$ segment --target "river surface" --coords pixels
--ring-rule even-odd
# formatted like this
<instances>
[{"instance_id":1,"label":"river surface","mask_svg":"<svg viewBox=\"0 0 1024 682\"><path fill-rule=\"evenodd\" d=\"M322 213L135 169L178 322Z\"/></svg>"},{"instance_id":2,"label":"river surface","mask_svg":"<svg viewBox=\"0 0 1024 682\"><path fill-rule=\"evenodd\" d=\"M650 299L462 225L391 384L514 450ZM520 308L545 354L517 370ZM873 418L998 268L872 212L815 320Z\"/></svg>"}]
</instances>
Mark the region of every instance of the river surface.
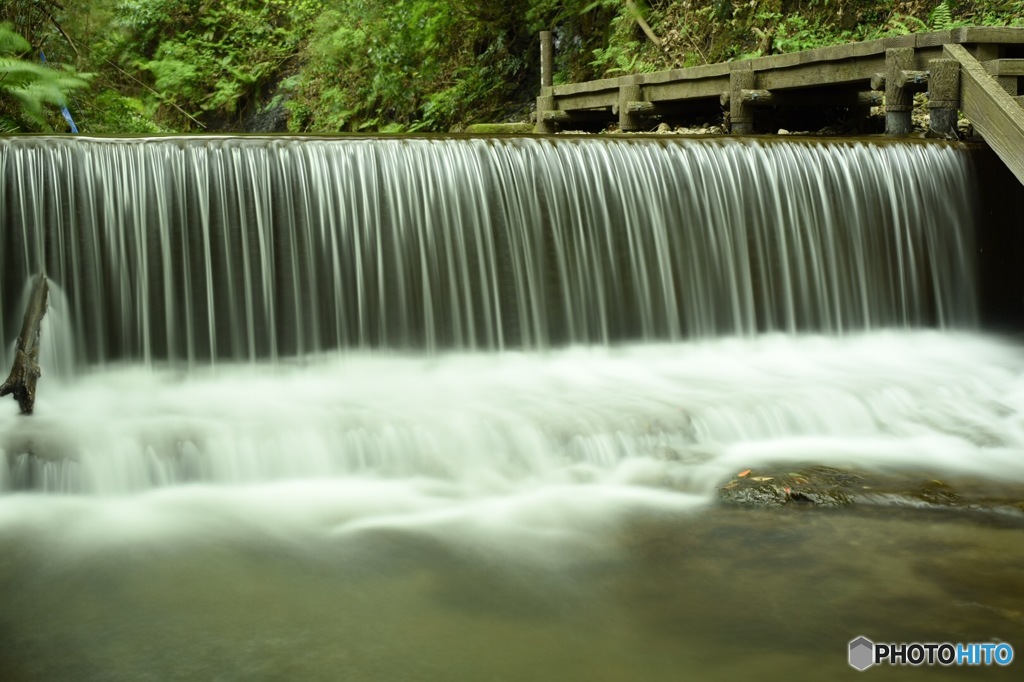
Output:
<instances>
[{"instance_id":1,"label":"river surface","mask_svg":"<svg viewBox=\"0 0 1024 682\"><path fill-rule=\"evenodd\" d=\"M1024 350L1016 340L965 332L887 331L837 337L772 335L701 342L569 348L540 353L452 353L433 356L350 352L270 365L221 365L200 371L112 363L65 379L43 376L35 417L19 418L13 401L0 403L7 466L0 474L0 670L5 680L327 679L376 680L622 680L843 678L856 672L846 664L846 643L860 635L879 641L1005 641L1024 652L1024 526L1019 515L976 515L907 508L863 508L854 512L729 510L715 506L716 488L743 469L768 464L819 464L1020 486L1024 479ZM1016 671L1009 669L880 668L862 674L894 679L955 679Z\"/></svg>"}]
</instances>

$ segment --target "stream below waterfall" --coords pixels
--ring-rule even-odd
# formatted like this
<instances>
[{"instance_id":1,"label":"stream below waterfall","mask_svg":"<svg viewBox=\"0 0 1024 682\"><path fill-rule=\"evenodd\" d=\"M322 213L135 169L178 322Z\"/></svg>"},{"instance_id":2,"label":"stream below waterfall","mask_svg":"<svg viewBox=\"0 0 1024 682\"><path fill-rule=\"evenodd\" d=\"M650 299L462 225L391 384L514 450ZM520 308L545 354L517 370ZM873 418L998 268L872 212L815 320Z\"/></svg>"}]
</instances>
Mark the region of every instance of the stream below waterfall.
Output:
<instances>
[{"instance_id":1,"label":"stream below waterfall","mask_svg":"<svg viewBox=\"0 0 1024 682\"><path fill-rule=\"evenodd\" d=\"M854 679L847 644L860 635L877 642L1007 642L1024 655L1024 343L984 328L979 318L972 167L962 146L918 143L388 138L184 138L112 140L0 137L0 362L10 366L30 278L44 270L51 282L35 414L22 418L14 401L0 400L0 680L730 680ZM724 507L720 488L747 470L807 466L968 483L1006 501L994 508L953 510L906 499L837 509ZM879 666L865 674L895 680L1020 676L1016 661L1008 667Z\"/></svg>"},{"instance_id":2,"label":"stream below waterfall","mask_svg":"<svg viewBox=\"0 0 1024 682\"><path fill-rule=\"evenodd\" d=\"M1022 515L970 517L937 510L891 507L854 511L730 510L715 506L715 488L742 469L768 464L804 463L1024 483L1024 350L1017 344L971 333L879 332L843 338L781 336L684 344L565 349L544 354L346 355L271 367L223 366L199 374L126 366L41 382L37 414L7 433L55 456L54 461L14 461L0 485L51 492L11 492L0 500L0 667L10 680L265 679L555 680L792 679L794 669L846 675L846 642L861 634L879 641L1009 641L1020 650L1024 621ZM872 670L888 679L960 679L992 669L930 669ZM3 402L3 420L16 420L14 402Z\"/></svg>"}]
</instances>

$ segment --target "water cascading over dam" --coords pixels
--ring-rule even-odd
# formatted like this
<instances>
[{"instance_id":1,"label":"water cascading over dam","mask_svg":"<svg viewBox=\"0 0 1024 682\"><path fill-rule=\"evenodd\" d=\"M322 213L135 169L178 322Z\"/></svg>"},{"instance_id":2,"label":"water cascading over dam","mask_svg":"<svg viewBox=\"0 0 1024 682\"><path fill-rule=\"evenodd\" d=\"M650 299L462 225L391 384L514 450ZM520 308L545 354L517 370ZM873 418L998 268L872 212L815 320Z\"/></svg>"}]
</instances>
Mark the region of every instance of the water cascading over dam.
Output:
<instances>
[{"instance_id":1,"label":"water cascading over dam","mask_svg":"<svg viewBox=\"0 0 1024 682\"><path fill-rule=\"evenodd\" d=\"M455 140L250 141L232 140L65 142L46 140L7 144L3 160L5 330L14 327L17 293L31 274L44 270L66 293L74 330L73 349L82 361L252 361L358 348L491 351L784 332L843 332L891 327L968 326L972 323L971 212L962 153L948 147L836 145L693 144Z\"/></svg>"},{"instance_id":2,"label":"water cascading over dam","mask_svg":"<svg viewBox=\"0 0 1024 682\"><path fill-rule=\"evenodd\" d=\"M0 487L56 491L125 492L189 482L241 483L314 478L435 476L462 484L474 471L510 482L616 477L619 469L667 469L684 490L706 495L732 450L764 449L782 458L802 456L806 439L871 435L892 442L893 419L933 425L939 417L892 394L970 379L892 375L893 352L912 364L930 353L962 353L932 329L967 331L977 326L972 250L974 211L968 160L963 150L948 145L566 140L392 139L308 140L281 139L79 140L6 140L1 149L3 336L9 344L19 328L25 282L43 270L53 283L38 417L6 421ZM971 430L959 413L932 436ZM873 356L851 368L850 379L830 376L859 353Z\"/></svg>"},{"instance_id":3,"label":"water cascading over dam","mask_svg":"<svg viewBox=\"0 0 1024 682\"><path fill-rule=\"evenodd\" d=\"M51 282L35 414L22 418L11 400L0 402L0 673L6 679L253 679L677 679L683 667L699 679L731 665L731 678L791 679L792 656L819 650L817 667L842 663L852 631L836 627L836 612L868 633L922 584L915 574L882 590L893 549L871 551L875 528L825 525L760 526L748 536L706 510L722 483L749 467L790 463L1024 481L1024 351L978 327L975 180L967 151L950 144L621 139L80 139L0 138L0 360L9 367L31 279L43 270ZM924 641L968 640L974 630L911 633ZM948 624L948 603L938 599L919 622ZM767 667L743 658L759 646L772 653ZM793 550L761 572L768 547ZM873 611L859 584L882 601Z\"/></svg>"}]
</instances>

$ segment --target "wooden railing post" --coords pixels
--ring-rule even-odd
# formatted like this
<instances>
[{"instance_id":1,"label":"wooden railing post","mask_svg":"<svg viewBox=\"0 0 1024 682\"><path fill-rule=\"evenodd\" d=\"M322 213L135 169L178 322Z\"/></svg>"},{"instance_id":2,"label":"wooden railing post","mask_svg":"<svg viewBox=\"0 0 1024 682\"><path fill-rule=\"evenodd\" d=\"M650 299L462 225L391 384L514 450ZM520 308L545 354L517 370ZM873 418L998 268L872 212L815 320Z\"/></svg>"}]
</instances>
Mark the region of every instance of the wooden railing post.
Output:
<instances>
[{"instance_id":1,"label":"wooden railing post","mask_svg":"<svg viewBox=\"0 0 1024 682\"><path fill-rule=\"evenodd\" d=\"M912 129L911 113L913 101L912 91L902 83L901 77L904 71L912 71L914 66L914 48L891 48L886 50L885 108L886 112L886 133L893 135L905 135L910 133Z\"/></svg>"},{"instance_id":2,"label":"wooden railing post","mask_svg":"<svg viewBox=\"0 0 1024 682\"><path fill-rule=\"evenodd\" d=\"M557 125L550 119L545 117L545 112L554 111L557 106L552 90L553 84L553 37L551 31L540 31L540 58L541 90L536 102L536 111L535 134L552 134L557 132Z\"/></svg>"},{"instance_id":3,"label":"wooden railing post","mask_svg":"<svg viewBox=\"0 0 1024 682\"><path fill-rule=\"evenodd\" d=\"M930 73L928 83L929 128L932 133L945 136L956 135L959 104L960 76L960 65L953 59L934 59L929 64Z\"/></svg>"}]
</instances>

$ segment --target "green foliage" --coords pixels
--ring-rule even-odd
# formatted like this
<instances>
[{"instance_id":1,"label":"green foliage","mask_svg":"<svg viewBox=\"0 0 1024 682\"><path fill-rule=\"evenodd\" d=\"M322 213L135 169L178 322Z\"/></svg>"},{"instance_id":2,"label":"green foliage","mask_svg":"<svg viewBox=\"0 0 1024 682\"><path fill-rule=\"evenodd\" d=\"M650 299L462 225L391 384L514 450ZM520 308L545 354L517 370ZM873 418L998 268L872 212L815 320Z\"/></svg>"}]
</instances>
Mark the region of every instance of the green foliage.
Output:
<instances>
[{"instance_id":1,"label":"green foliage","mask_svg":"<svg viewBox=\"0 0 1024 682\"><path fill-rule=\"evenodd\" d=\"M772 44L775 51L781 53L795 52L844 41L845 37L842 33L831 30L830 26L812 18L797 14L785 15L776 12L760 15L763 19L774 23L775 27Z\"/></svg>"},{"instance_id":2,"label":"green foliage","mask_svg":"<svg viewBox=\"0 0 1024 682\"><path fill-rule=\"evenodd\" d=\"M633 19L624 15L618 15L611 21L612 33L606 47L593 49L594 59L589 63L596 69L599 74L609 76L624 74L656 71L657 66L644 58L643 46L640 40L634 39L633 28Z\"/></svg>"},{"instance_id":3,"label":"green foliage","mask_svg":"<svg viewBox=\"0 0 1024 682\"><path fill-rule=\"evenodd\" d=\"M355 0L322 13L301 56L303 66L288 105L291 112L290 128L295 131L335 132L342 131L446 131L462 119L467 111L486 112L495 110L508 97L531 66L523 58L527 48L515 16L483 0L444 1L440 0ZM513 3L508 11L522 10Z\"/></svg>"},{"instance_id":4,"label":"green foliage","mask_svg":"<svg viewBox=\"0 0 1024 682\"><path fill-rule=\"evenodd\" d=\"M115 32L100 47L100 56L118 64L123 69L142 73L157 93L159 115L179 128L189 129L198 116L230 124L244 107L256 99L262 89L280 78L288 61L294 57L307 33L309 23L321 10L320 0L227 0L215 3L205 3L198 0L125 0L117 6L114 21Z\"/></svg>"},{"instance_id":5,"label":"green foliage","mask_svg":"<svg viewBox=\"0 0 1024 682\"><path fill-rule=\"evenodd\" d=\"M954 23L951 7L946 0L942 0L929 14L929 21L930 27L934 30L948 30L953 27Z\"/></svg>"},{"instance_id":6,"label":"green foliage","mask_svg":"<svg viewBox=\"0 0 1024 682\"><path fill-rule=\"evenodd\" d=\"M658 53L641 44L645 58L659 69L804 50L835 44L972 25L1024 25L1024 0L860 0L853 4L834 0L716 0L710 3L682 2L678 0L651 0L650 22L655 32L664 38L665 48Z\"/></svg>"},{"instance_id":7,"label":"green foliage","mask_svg":"<svg viewBox=\"0 0 1024 682\"><path fill-rule=\"evenodd\" d=\"M58 34L54 29L60 26L64 9L61 0L5 0L0 6L0 24L9 24L9 29L17 33L36 49L44 49L50 57L63 62L68 55L67 51L62 49L65 40L51 40Z\"/></svg>"},{"instance_id":8,"label":"green foliage","mask_svg":"<svg viewBox=\"0 0 1024 682\"><path fill-rule=\"evenodd\" d=\"M10 24L0 24L0 55L18 55L26 53L30 51L31 47L27 41L19 34L15 32Z\"/></svg>"},{"instance_id":9,"label":"green foliage","mask_svg":"<svg viewBox=\"0 0 1024 682\"><path fill-rule=\"evenodd\" d=\"M67 93L86 86L88 75L76 73L69 69L56 69L21 58L31 50L29 43L8 24L0 24L0 131L7 133L13 132L48 131L52 129L46 105L59 106L64 104Z\"/></svg>"},{"instance_id":10,"label":"green foliage","mask_svg":"<svg viewBox=\"0 0 1024 682\"><path fill-rule=\"evenodd\" d=\"M151 135L168 133L173 131L161 126L156 122L152 105L141 98L124 95L110 89L105 89L90 97L83 98L81 102L82 120L91 132L127 135Z\"/></svg>"},{"instance_id":11,"label":"green foliage","mask_svg":"<svg viewBox=\"0 0 1024 682\"><path fill-rule=\"evenodd\" d=\"M0 58L5 59L0 87L0 129L43 129L57 121L53 104L72 91L76 120L89 132L140 133L239 129L262 111L287 111L289 129L302 132L375 131L401 132L457 130L464 122L522 117L539 90L537 31L552 30L555 36L555 83L805 50L831 44L969 25L1024 25L1024 0L718 0L638 0L637 4L662 46L647 38L624 0L343 0L87 0L75 4L57 0L8 0L0 4L0 20L15 23L0 36ZM11 34L20 34L55 63L75 63L79 69L98 72L90 91L83 90L75 72L43 68Z\"/></svg>"}]
</instances>

